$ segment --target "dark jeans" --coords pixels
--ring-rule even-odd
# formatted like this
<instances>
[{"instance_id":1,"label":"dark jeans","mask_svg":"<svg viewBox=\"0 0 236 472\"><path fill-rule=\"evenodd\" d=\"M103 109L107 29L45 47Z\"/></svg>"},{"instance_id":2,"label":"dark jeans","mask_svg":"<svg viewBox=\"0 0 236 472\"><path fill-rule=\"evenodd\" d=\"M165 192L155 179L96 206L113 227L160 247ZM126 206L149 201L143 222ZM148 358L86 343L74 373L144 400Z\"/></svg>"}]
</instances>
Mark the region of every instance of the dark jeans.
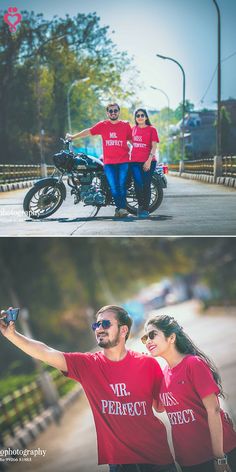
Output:
<instances>
[{"instance_id":1,"label":"dark jeans","mask_svg":"<svg viewBox=\"0 0 236 472\"><path fill-rule=\"evenodd\" d=\"M109 467L110 472L177 472L177 470L175 464L164 465L148 464L120 464L118 465L110 465Z\"/></svg>"},{"instance_id":2,"label":"dark jeans","mask_svg":"<svg viewBox=\"0 0 236 472\"><path fill-rule=\"evenodd\" d=\"M211 461L200 464L191 466L181 466L181 468L183 472L215 472L214 463L214 461ZM228 461L228 463L231 468L232 472L236 472L236 448L231 451L232 452L227 453Z\"/></svg>"},{"instance_id":3,"label":"dark jeans","mask_svg":"<svg viewBox=\"0 0 236 472\"><path fill-rule=\"evenodd\" d=\"M143 168L144 163L135 162L131 163L131 168L133 176L136 195L138 202L139 207L141 207L148 212L151 196L151 180L156 167L156 161L152 161L151 166L149 171L145 172Z\"/></svg>"},{"instance_id":4,"label":"dark jeans","mask_svg":"<svg viewBox=\"0 0 236 472\"><path fill-rule=\"evenodd\" d=\"M108 181L115 204L118 209L125 209L127 205L126 198L126 184L129 166L129 163L123 163L119 164L104 164L104 171Z\"/></svg>"}]
</instances>

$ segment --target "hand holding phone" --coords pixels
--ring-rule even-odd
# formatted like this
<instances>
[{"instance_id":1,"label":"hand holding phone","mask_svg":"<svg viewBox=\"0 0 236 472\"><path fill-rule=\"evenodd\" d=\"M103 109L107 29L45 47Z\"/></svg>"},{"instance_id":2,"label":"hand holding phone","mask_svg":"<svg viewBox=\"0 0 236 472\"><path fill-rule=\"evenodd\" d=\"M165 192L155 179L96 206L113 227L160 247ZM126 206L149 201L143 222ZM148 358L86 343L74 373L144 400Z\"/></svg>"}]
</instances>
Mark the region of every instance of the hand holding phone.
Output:
<instances>
[{"instance_id":1,"label":"hand holding phone","mask_svg":"<svg viewBox=\"0 0 236 472\"><path fill-rule=\"evenodd\" d=\"M7 310L3 310L1 311L1 315L3 315L0 319L4 321L7 324L11 323L9 322L11 321L15 322L17 320L19 313L20 309L18 308L10 308Z\"/></svg>"}]
</instances>

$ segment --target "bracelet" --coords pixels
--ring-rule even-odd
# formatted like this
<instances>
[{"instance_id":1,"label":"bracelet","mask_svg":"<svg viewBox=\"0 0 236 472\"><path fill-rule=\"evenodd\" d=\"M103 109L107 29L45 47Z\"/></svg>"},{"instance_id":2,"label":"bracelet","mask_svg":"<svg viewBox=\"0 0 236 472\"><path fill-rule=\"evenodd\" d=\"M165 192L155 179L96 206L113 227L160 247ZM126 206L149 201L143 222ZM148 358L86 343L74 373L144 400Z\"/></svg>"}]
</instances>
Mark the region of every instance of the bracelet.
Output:
<instances>
[{"instance_id":1,"label":"bracelet","mask_svg":"<svg viewBox=\"0 0 236 472\"><path fill-rule=\"evenodd\" d=\"M217 464L218 465L227 465L228 463L227 459L227 455L225 453L223 458L214 458L214 460Z\"/></svg>"}]
</instances>

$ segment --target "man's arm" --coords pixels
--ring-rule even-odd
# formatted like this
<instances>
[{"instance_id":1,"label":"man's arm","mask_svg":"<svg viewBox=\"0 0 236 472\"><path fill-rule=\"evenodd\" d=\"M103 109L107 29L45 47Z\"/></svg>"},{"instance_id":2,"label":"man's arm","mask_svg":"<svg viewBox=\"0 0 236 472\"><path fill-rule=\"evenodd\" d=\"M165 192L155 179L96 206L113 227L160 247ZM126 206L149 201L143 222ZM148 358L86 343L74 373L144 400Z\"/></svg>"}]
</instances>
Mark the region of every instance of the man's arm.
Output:
<instances>
[{"instance_id":1,"label":"man's arm","mask_svg":"<svg viewBox=\"0 0 236 472\"><path fill-rule=\"evenodd\" d=\"M65 358L62 352L54 349L41 342L31 339L19 333L15 329L15 324L11 321L8 326L2 321L0 321L0 331L3 335L5 337L16 346L24 352L34 358L42 361L62 371L67 372L67 366Z\"/></svg>"},{"instance_id":2,"label":"man's arm","mask_svg":"<svg viewBox=\"0 0 236 472\"><path fill-rule=\"evenodd\" d=\"M66 139L68 139L68 138L73 140L79 138L83 138L89 136L91 136L90 128L86 129L80 132L74 134L74 135L67 133L66 135Z\"/></svg>"}]
</instances>

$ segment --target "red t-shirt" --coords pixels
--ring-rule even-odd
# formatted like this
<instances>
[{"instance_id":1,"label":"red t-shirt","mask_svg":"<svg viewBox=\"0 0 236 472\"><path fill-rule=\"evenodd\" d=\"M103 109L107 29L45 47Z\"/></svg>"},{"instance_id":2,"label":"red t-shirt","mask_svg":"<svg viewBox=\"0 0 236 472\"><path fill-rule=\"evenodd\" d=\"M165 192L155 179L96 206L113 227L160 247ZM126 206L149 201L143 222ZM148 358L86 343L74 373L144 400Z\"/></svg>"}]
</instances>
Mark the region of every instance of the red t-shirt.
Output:
<instances>
[{"instance_id":1,"label":"red t-shirt","mask_svg":"<svg viewBox=\"0 0 236 472\"><path fill-rule=\"evenodd\" d=\"M129 350L125 358L117 362L109 360L102 352L90 353L64 353L68 369L67 376L80 382L83 387L92 409L97 433L98 455L98 464L106 464L150 463L157 464L169 464L173 462L167 441L166 428L154 415L152 409L152 402L159 394L163 375L159 365L154 359Z\"/></svg>"},{"instance_id":2,"label":"red t-shirt","mask_svg":"<svg viewBox=\"0 0 236 472\"><path fill-rule=\"evenodd\" d=\"M132 132L131 127L129 123L124 121L119 121L113 125L109 120L105 120L98 123L89 129L92 135L102 135L103 147L104 164L115 164L129 162L129 148L127 144L127 140L131 141L132 137Z\"/></svg>"},{"instance_id":3,"label":"red t-shirt","mask_svg":"<svg viewBox=\"0 0 236 472\"><path fill-rule=\"evenodd\" d=\"M174 447L176 454L176 459L180 465L189 466L206 462L213 459L212 447L207 418L207 413L202 401L203 398L213 393L218 395L219 389L207 364L197 356L188 355L175 367L171 369L167 367L164 370L164 379L159 397L167 412L172 428L172 434ZM233 428L231 420L226 413L221 410L221 415L223 427L224 450L225 454L236 447L236 433Z\"/></svg>"},{"instance_id":4,"label":"red t-shirt","mask_svg":"<svg viewBox=\"0 0 236 472\"><path fill-rule=\"evenodd\" d=\"M133 146L131 156L131 162L145 162L149 157L151 150L153 141L159 142L158 134L156 128L152 126L147 126L142 128L136 125L132 129L132 142Z\"/></svg>"}]
</instances>

